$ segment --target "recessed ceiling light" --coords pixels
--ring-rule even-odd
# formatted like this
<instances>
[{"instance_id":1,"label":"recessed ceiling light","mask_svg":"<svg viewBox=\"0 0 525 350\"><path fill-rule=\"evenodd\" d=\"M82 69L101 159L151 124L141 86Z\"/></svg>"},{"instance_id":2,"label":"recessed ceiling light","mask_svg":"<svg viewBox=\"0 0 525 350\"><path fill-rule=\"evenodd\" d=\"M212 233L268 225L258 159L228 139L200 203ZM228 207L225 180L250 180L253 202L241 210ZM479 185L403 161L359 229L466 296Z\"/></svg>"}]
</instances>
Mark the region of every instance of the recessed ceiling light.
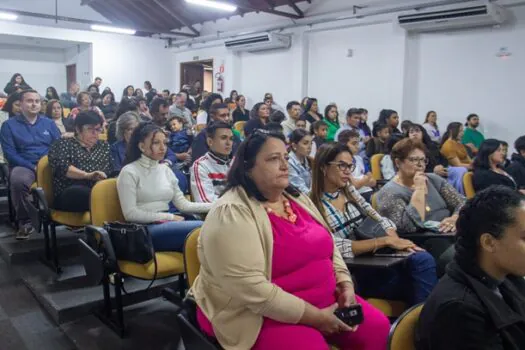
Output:
<instances>
[{"instance_id":1,"label":"recessed ceiling light","mask_svg":"<svg viewBox=\"0 0 525 350\"><path fill-rule=\"evenodd\" d=\"M0 12L0 20L10 20L12 21L17 20L18 16L18 15L12 13Z\"/></svg>"},{"instance_id":2,"label":"recessed ceiling light","mask_svg":"<svg viewBox=\"0 0 525 350\"><path fill-rule=\"evenodd\" d=\"M220 2L209 0L184 0L188 3L192 4L199 5L216 9L231 12L233 12L237 10L237 6L232 5L227 3Z\"/></svg>"},{"instance_id":3,"label":"recessed ceiling light","mask_svg":"<svg viewBox=\"0 0 525 350\"><path fill-rule=\"evenodd\" d=\"M134 35L136 32L136 30L124 28L115 27L102 25L91 25L91 29L95 31L99 31L106 32L122 34Z\"/></svg>"}]
</instances>

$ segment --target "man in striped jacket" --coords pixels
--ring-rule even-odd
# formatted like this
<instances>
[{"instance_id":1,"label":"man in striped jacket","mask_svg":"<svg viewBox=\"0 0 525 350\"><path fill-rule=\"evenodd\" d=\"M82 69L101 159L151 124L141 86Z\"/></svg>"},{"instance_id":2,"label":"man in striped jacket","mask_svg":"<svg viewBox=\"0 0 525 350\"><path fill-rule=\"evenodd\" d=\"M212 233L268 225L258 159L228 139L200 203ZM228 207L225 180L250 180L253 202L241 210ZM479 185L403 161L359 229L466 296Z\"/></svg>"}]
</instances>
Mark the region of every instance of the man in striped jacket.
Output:
<instances>
[{"instance_id":1,"label":"man in striped jacket","mask_svg":"<svg viewBox=\"0 0 525 350\"><path fill-rule=\"evenodd\" d=\"M209 150L206 154L195 161L190 171L191 183L191 193L195 202L207 202L212 203L219 198L226 186L227 176L230 166L233 143L234 139L230 124L218 121L213 123L206 128L206 139Z\"/></svg>"}]
</instances>

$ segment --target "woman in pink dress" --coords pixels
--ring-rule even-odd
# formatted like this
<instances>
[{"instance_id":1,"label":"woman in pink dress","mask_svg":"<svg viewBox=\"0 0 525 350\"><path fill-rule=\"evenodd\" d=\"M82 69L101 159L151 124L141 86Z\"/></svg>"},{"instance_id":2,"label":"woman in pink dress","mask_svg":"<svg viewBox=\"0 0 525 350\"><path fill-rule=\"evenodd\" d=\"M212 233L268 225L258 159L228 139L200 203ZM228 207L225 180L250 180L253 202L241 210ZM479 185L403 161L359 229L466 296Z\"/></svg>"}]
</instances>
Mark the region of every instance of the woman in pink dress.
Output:
<instances>
[{"instance_id":1,"label":"woman in pink dress","mask_svg":"<svg viewBox=\"0 0 525 350\"><path fill-rule=\"evenodd\" d=\"M310 200L288 185L288 156L283 135L258 130L240 146L229 174L227 190L210 211L202 228L198 249L201 269L191 291L198 305L197 318L201 329L208 335L216 338L224 349L255 349L260 350L299 349L328 350L331 343L343 350L385 350L389 328L388 319L378 310L356 295L348 270L321 215ZM357 327L350 328L333 314L336 309L349 306L355 303L361 304L365 321Z\"/></svg>"}]
</instances>

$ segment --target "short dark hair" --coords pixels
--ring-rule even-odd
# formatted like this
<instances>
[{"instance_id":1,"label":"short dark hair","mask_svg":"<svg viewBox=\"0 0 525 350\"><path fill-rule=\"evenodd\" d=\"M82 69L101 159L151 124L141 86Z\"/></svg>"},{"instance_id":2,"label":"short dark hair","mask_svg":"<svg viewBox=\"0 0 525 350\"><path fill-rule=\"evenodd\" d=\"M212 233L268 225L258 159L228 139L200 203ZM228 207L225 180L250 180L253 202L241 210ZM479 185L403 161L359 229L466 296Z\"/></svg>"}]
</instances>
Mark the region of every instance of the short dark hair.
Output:
<instances>
[{"instance_id":1,"label":"short dark hair","mask_svg":"<svg viewBox=\"0 0 525 350\"><path fill-rule=\"evenodd\" d=\"M506 141L502 140L500 140L501 145L506 147L510 146L509 145Z\"/></svg>"},{"instance_id":2,"label":"short dark hair","mask_svg":"<svg viewBox=\"0 0 525 350\"><path fill-rule=\"evenodd\" d=\"M361 113L359 109L357 108L351 108L347 111L346 116L347 118L352 116L355 115L360 115Z\"/></svg>"},{"instance_id":3,"label":"short dark hair","mask_svg":"<svg viewBox=\"0 0 525 350\"><path fill-rule=\"evenodd\" d=\"M103 122L102 118L97 112L91 111L86 111L84 112L80 112L74 121L75 129L81 129L83 126L88 125L97 125L101 124L102 126Z\"/></svg>"},{"instance_id":4,"label":"short dark hair","mask_svg":"<svg viewBox=\"0 0 525 350\"><path fill-rule=\"evenodd\" d=\"M270 122L274 122L279 123L283 122L286 118L285 114L281 111L277 110L272 113L271 114L269 118Z\"/></svg>"},{"instance_id":5,"label":"short dark hair","mask_svg":"<svg viewBox=\"0 0 525 350\"><path fill-rule=\"evenodd\" d=\"M36 90L32 89L27 89L29 90L24 90L20 92L19 93L19 101L23 101L25 94L31 93L35 93L38 94L38 92Z\"/></svg>"},{"instance_id":6,"label":"short dark hair","mask_svg":"<svg viewBox=\"0 0 525 350\"><path fill-rule=\"evenodd\" d=\"M409 130L413 124L410 120L404 120L401 124L401 130L405 130L403 129Z\"/></svg>"},{"instance_id":7,"label":"short dark hair","mask_svg":"<svg viewBox=\"0 0 525 350\"><path fill-rule=\"evenodd\" d=\"M209 116L214 115L216 114L219 109L228 109L228 108L227 104L223 103L216 103L211 105L208 112Z\"/></svg>"},{"instance_id":8,"label":"short dark hair","mask_svg":"<svg viewBox=\"0 0 525 350\"><path fill-rule=\"evenodd\" d=\"M201 102L201 109L209 113L209 111L211 107L213 101L219 98L222 104L224 102L222 97L221 95L216 93L211 93L206 99Z\"/></svg>"},{"instance_id":9,"label":"short dark hair","mask_svg":"<svg viewBox=\"0 0 525 350\"><path fill-rule=\"evenodd\" d=\"M324 126L324 127L328 127L328 124L323 120L318 120L312 124L312 130L316 131L320 129L320 128Z\"/></svg>"},{"instance_id":10,"label":"short dark hair","mask_svg":"<svg viewBox=\"0 0 525 350\"><path fill-rule=\"evenodd\" d=\"M146 81L145 80L144 85L146 85L150 91L152 89L152 85L150 81Z\"/></svg>"},{"instance_id":11,"label":"short dark hair","mask_svg":"<svg viewBox=\"0 0 525 350\"><path fill-rule=\"evenodd\" d=\"M391 151L391 158L394 163L396 159L403 161L408 158L409 154L414 150L418 149L427 154L428 152L426 146L421 142L408 138L404 138L396 143L393 147Z\"/></svg>"},{"instance_id":12,"label":"short dark hair","mask_svg":"<svg viewBox=\"0 0 525 350\"><path fill-rule=\"evenodd\" d=\"M285 136L281 133L264 130L255 130L249 137L244 140L238 148L232 165L228 173L227 180L227 185L225 192L237 187L242 187L246 192L249 197L252 197L262 202L268 201L258 189L252 179L250 178L249 173L255 165L257 155L268 139L272 138L280 140L285 144ZM293 186L288 186L285 191L295 197L300 196L300 192Z\"/></svg>"},{"instance_id":13,"label":"short dark hair","mask_svg":"<svg viewBox=\"0 0 525 350\"><path fill-rule=\"evenodd\" d=\"M102 78L100 77L97 77L93 80L97 81L95 80L102 80Z\"/></svg>"},{"instance_id":14,"label":"short dark hair","mask_svg":"<svg viewBox=\"0 0 525 350\"><path fill-rule=\"evenodd\" d=\"M358 131L356 130L343 130L343 131L339 133L337 140L338 143L346 145L349 141L350 139L355 138L360 138L360 135Z\"/></svg>"},{"instance_id":15,"label":"short dark hair","mask_svg":"<svg viewBox=\"0 0 525 350\"><path fill-rule=\"evenodd\" d=\"M490 155L497 151L501 145L501 141L494 139L485 139L481 144L479 148L478 153L475 158L473 163L474 171L477 169L484 169L488 170L491 168L490 163Z\"/></svg>"},{"instance_id":16,"label":"short dark hair","mask_svg":"<svg viewBox=\"0 0 525 350\"><path fill-rule=\"evenodd\" d=\"M290 144L295 143L295 144L299 143L302 139L310 134L307 130L298 128L300 129L298 129L294 130L290 135L289 138Z\"/></svg>"},{"instance_id":17,"label":"short dark hair","mask_svg":"<svg viewBox=\"0 0 525 350\"><path fill-rule=\"evenodd\" d=\"M467 121L471 121L469 120L475 117L479 118L479 116L477 114L473 113L469 114L467 117Z\"/></svg>"},{"instance_id":18,"label":"short dark hair","mask_svg":"<svg viewBox=\"0 0 525 350\"><path fill-rule=\"evenodd\" d=\"M266 124L264 129L271 132L283 133L283 128L280 123L272 121Z\"/></svg>"},{"instance_id":19,"label":"short dark hair","mask_svg":"<svg viewBox=\"0 0 525 350\"><path fill-rule=\"evenodd\" d=\"M151 105L150 109L151 113L157 113L161 110L160 109L161 106L168 107L169 105L168 101L165 99L160 97L156 97L151 103Z\"/></svg>"},{"instance_id":20,"label":"short dark hair","mask_svg":"<svg viewBox=\"0 0 525 350\"><path fill-rule=\"evenodd\" d=\"M286 108L288 110L292 109L292 107L296 105L301 106L299 102L297 101L291 101L287 103Z\"/></svg>"},{"instance_id":21,"label":"short dark hair","mask_svg":"<svg viewBox=\"0 0 525 350\"><path fill-rule=\"evenodd\" d=\"M514 143L514 146L516 150L519 154L520 151L525 151L525 134L524 136L520 136Z\"/></svg>"},{"instance_id":22,"label":"short dark hair","mask_svg":"<svg viewBox=\"0 0 525 350\"><path fill-rule=\"evenodd\" d=\"M227 123L220 121L216 121L211 123L206 127L206 136L209 138L213 138L218 130L221 129L227 129L231 130L231 125Z\"/></svg>"},{"instance_id":23,"label":"short dark hair","mask_svg":"<svg viewBox=\"0 0 525 350\"><path fill-rule=\"evenodd\" d=\"M474 265L479 265L477 260L479 253L480 243L479 241L482 234L488 233L497 239L501 239L506 228L512 225L516 222L516 210L523 205L523 196L516 191L506 186L491 186L483 191L477 192L475 196L467 202L465 206L461 209L456 225L457 230L455 248L456 248L455 259L461 266L468 267Z\"/></svg>"},{"instance_id":24,"label":"short dark hair","mask_svg":"<svg viewBox=\"0 0 525 350\"><path fill-rule=\"evenodd\" d=\"M170 94L170 90L166 89L162 90L163 93L167 93L169 95Z\"/></svg>"},{"instance_id":25,"label":"short dark hair","mask_svg":"<svg viewBox=\"0 0 525 350\"><path fill-rule=\"evenodd\" d=\"M178 121L182 124L186 123L185 122L185 118L181 116L173 116L167 120L166 125L166 129L171 132L173 132L172 128L171 127L171 123L173 120L177 120Z\"/></svg>"},{"instance_id":26,"label":"short dark hair","mask_svg":"<svg viewBox=\"0 0 525 350\"><path fill-rule=\"evenodd\" d=\"M376 132L378 133L385 129L390 129L390 127L388 125L384 124L378 124L376 127Z\"/></svg>"}]
</instances>

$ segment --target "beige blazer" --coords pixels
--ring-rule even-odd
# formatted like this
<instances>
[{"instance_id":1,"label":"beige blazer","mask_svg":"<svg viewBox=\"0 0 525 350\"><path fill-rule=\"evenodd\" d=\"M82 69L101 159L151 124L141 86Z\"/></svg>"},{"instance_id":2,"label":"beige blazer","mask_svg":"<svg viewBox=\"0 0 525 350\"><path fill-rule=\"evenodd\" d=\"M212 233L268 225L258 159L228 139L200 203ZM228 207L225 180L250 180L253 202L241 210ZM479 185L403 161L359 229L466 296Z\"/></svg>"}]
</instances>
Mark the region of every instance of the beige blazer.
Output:
<instances>
[{"instance_id":1,"label":"beige blazer","mask_svg":"<svg viewBox=\"0 0 525 350\"><path fill-rule=\"evenodd\" d=\"M201 264L201 270L192 288L192 293L198 305L211 322L219 343L227 350L247 350L253 346L259 334L264 316L280 322L295 324L302 318L305 308L305 301L283 290L271 282L273 243L273 236L271 224L264 208L255 198L249 198L244 190L239 187L229 191L216 202L203 224L198 245L198 253ZM349 271L334 243L333 265L337 283L345 281L352 282ZM308 197L302 195L298 198L288 197L303 208L318 222L328 229L327 225L318 211Z\"/></svg>"}]
</instances>

